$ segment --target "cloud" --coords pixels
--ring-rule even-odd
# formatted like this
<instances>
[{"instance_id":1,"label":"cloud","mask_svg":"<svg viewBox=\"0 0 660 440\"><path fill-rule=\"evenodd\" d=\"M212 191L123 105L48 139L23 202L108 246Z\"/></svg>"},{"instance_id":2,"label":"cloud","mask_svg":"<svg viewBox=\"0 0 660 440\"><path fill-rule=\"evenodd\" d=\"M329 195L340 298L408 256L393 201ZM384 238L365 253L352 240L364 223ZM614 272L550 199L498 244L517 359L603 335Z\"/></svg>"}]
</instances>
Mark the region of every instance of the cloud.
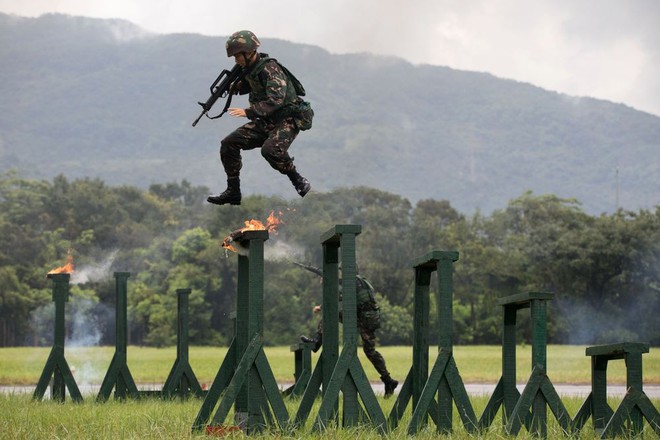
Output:
<instances>
[{"instance_id":1,"label":"cloud","mask_svg":"<svg viewBox=\"0 0 660 440\"><path fill-rule=\"evenodd\" d=\"M624 103L660 116L660 24L660 3L656 0L539 0L532 2L513 0L476 0L468 2L445 0L362 0L356 3L345 0L324 1L304 0L247 0L237 3L202 0L191 2L180 0L117 0L110 2L79 0L28 0L24 1L0 0L0 11L32 16L45 12L57 12L103 18L124 18L152 31L162 33L187 32L226 37L237 29L251 29L262 38L276 38L323 47L333 53L371 53L398 56L414 63L443 65L458 69L488 72L500 77L514 79L567 94L592 97ZM273 20L277 15L288 19Z\"/></svg>"}]
</instances>

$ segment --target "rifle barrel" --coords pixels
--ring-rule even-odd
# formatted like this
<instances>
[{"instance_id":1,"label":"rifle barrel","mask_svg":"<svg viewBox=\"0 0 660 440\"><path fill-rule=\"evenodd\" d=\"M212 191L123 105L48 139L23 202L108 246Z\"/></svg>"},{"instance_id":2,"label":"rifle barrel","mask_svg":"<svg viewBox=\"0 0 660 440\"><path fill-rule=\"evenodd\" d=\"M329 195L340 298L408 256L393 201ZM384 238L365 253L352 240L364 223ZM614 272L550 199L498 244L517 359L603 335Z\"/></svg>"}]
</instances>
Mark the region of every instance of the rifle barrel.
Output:
<instances>
[{"instance_id":1,"label":"rifle barrel","mask_svg":"<svg viewBox=\"0 0 660 440\"><path fill-rule=\"evenodd\" d=\"M200 120L207 112L206 110L203 110L194 122L192 123L192 127L195 127Z\"/></svg>"}]
</instances>

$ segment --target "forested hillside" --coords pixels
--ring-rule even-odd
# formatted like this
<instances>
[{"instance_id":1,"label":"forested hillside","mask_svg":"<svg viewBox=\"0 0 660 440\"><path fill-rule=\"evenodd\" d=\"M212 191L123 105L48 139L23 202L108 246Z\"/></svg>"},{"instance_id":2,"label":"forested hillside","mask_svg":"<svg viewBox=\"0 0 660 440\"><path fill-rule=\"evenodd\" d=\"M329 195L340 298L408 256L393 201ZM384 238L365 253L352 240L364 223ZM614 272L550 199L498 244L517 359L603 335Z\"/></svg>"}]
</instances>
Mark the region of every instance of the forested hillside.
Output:
<instances>
[{"instance_id":1,"label":"forested hillside","mask_svg":"<svg viewBox=\"0 0 660 440\"><path fill-rule=\"evenodd\" d=\"M413 271L410 262L432 250L457 250L461 258L455 263L453 319L456 344L499 344L503 313L496 302L499 297L527 291L554 291L549 310L549 342L589 344L637 339L660 345L660 209L591 216L574 202L551 195L522 194L491 215L462 215L446 200L426 199L413 203L399 195L368 187L340 188L291 202L272 196L248 196L242 205L223 210L201 202L208 189L187 182L156 184L145 190L130 186L111 186L98 179L73 179L59 176L51 181L25 179L11 173L0 177L0 346L52 343L53 302L47 272L64 264L70 251L75 265L67 311L67 344L114 344L115 271L131 271L128 290L129 343L155 346L174 345L176 338L176 288L190 288L190 339L193 344L228 344L232 334L231 312L235 309L237 255L220 248L222 240L251 217L264 221L272 210L283 223L265 244L265 343L283 345L296 342L299 335L313 332L317 324L311 308L322 301L319 277L291 263L297 261L320 265L322 252L319 236L337 224L361 224L363 232L356 238L359 269L375 286L382 312L382 328L378 334L382 344L412 344ZM529 331L523 331L522 340L529 340Z\"/></svg>"},{"instance_id":2,"label":"forested hillside","mask_svg":"<svg viewBox=\"0 0 660 440\"><path fill-rule=\"evenodd\" d=\"M414 203L426 199L448 200L461 213L492 212L527 190L579 200L587 214L613 213L618 205L628 210L653 209L660 201L659 189L660 118L619 104L592 99L567 96L483 73L459 71L444 67L410 64L400 59L365 54L333 55L321 48L265 38L262 49L289 67L303 82L316 113L313 129L300 135L291 151L301 172L311 180L315 192L331 192L339 187L366 186L404 197ZM195 129L190 126L201 109L195 102L208 98L208 87L222 68L232 67L224 52L224 38L189 34L151 35L127 22L54 15L28 19L0 14L0 142L0 171L18 169L24 177L50 180L61 173L70 178L99 178L111 185L131 185L146 191L150 184L182 180L217 191L224 189L224 176L218 157L219 139L241 122L227 116L217 121L202 120ZM242 180L245 194L263 194L291 198L296 195L286 178L272 171L257 152L246 152ZM244 97L234 102L243 106Z\"/></svg>"}]
</instances>

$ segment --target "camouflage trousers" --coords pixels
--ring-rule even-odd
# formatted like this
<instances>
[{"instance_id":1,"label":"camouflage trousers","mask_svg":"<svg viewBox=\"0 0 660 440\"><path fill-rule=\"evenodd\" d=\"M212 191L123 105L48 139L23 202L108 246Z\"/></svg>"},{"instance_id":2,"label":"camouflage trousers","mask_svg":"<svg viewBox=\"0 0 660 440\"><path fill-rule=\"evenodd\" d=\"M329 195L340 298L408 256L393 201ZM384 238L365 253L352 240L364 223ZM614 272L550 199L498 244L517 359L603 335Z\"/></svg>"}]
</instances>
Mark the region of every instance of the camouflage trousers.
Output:
<instances>
[{"instance_id":1,"label":"camouflage trousers","mask_svg":"<svg viewBox=\"0 0 660 440\"><path fill-rule=\"evenodd\" d=\"M300 131L294 123L293 118L289 117L275 124L271 124L259 119L251 121L236 129L222 140L220 150L221 161L228 177L238 177L242 167L241 150L251 150L260 147L262 155L273 168L283 174L294 170L293 160L288 153L289 147Z\"/></svg>"},{"instance_id":2,"label":"camouflage trousers","mask_svg":"<svg viewBox=\"0 0 660 440\"><path fill-rule=\"evenodd\" d=\"M376 349L376 338L375 331L366 329L361 323L358 316L358 332L362 340L363 351L376 370L381 376L381 378L389 377L390 374L386 366L386 363L383 357ZM323 323L321 319L317 329L317 339L322 338L323 330ZM342 316L340 311L340 323L342 320Z\"/></svg>"}]
</instances>

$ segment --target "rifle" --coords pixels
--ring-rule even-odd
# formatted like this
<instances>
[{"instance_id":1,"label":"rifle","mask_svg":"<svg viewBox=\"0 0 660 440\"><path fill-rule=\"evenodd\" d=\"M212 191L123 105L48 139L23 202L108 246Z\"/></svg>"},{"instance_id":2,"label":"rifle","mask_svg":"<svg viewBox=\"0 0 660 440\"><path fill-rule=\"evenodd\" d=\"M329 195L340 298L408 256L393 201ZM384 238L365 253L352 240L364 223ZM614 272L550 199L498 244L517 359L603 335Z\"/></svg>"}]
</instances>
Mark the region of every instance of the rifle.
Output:
<instances>
[{"instance_id":1,"label":"rifle","mask_svg":"<svg viewBox=\"0 0 660 440\"><path fill-rule=\"evenodd\" d=\"M199 102L198 103L203 109L201 113L193 123L192 126L195 127L199 120L205 115L210 119L216 119L221 117L229 108L232 98L234 85L244 77L245 72L240 65L236 64L231 71L224 69L211 85L210 88L211 95L205 103ZM218 99L227 97L226 103L221 113L215 117L208 116L208 113Z\"/></svg>"},{"instance_id":2,"label":"rifle","mask_svg":"<svg viewBox=\"0 0 660 440\"><path fill-rule=\"evenodd\" d=\"M311 272L317 275L322 277L323 273L321 269L314 266L304 264L296 262L292 263Z\"/></svg>"}]
</instances>

